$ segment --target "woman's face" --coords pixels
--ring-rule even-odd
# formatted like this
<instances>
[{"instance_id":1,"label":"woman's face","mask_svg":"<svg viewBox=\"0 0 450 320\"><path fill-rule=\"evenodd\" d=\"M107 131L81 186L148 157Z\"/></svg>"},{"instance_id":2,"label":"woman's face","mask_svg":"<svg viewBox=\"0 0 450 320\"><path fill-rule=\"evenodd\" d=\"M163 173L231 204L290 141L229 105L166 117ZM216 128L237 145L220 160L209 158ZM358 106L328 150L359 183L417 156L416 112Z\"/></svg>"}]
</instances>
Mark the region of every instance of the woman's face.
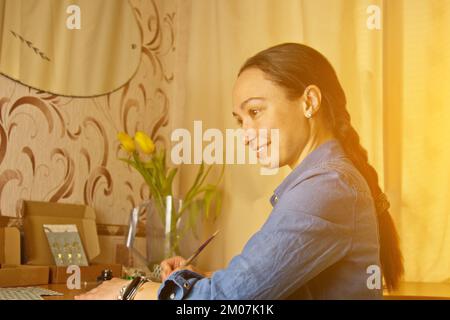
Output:
<instances>
[{"instance_id":1,"label":"woman's face","mask_svg":"<svg viewBox=\"0 0 450 320\"><path fill-rule=\"evenodd\" d=\"M243 141L251 148L257 152L258 158L262 159L270 157L272 152L277 152L271 148L271 138L270 129L279 129L279 166L289 165L294 166L309 138L309 127L308 120L305 116L303 105L305 101L303 97L293 100L288 99L285 90L271 81L265 78L265 73L257 68L251 68L242 72L236 81L233 91L233 115L246 133ZM268 129L267 139L261 138L250 132L262 129Z\"/></svg>"}]
</instances>

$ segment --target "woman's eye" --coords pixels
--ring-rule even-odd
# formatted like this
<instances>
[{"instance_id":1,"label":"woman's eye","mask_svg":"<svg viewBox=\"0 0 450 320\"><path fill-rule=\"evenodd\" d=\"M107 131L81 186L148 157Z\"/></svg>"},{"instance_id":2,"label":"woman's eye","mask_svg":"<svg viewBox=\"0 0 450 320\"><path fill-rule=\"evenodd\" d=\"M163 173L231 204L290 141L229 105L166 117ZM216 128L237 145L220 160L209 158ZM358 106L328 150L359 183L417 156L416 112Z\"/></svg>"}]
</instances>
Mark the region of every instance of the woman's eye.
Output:
<instances>
[{"instance_id":1,"label":"woman's eye","mask_svg":"<svg viewBox=\"0 0 450 320\"><path fill-rule=\"evenodd\" d=\"M250 115L254 117L255 116L257 116L260 112L260 110L258 109L250 109L249 111Z\"/></svg>"}]
</instances>

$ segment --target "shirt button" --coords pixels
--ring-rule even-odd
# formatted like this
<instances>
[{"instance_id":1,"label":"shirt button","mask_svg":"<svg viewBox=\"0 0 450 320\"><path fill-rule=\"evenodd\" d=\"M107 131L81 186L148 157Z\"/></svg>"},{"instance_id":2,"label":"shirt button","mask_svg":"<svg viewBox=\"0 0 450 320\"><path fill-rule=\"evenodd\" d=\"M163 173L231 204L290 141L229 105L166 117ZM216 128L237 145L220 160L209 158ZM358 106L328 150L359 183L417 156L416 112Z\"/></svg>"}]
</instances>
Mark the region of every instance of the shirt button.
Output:
<instances>
[{"instance_id":1,"label":"shirt button","mask_svg":"<svg viewBox=\"0 0 450 320\"><path fill-rule=\"evenodd\" d=\"M173 293L169 295L171 296L169 298L172 300L174 300L175 296L175 294Z\"/></svg>"},{"instance_id":2,"label":"shirt button","mask_svg":"<svg viewBox=\"0 0 450 320\"><path fill-rule=\"evenodd\" d=\"M277 203L278 202L278 198L276 195L274 198L274 202Z\"/></svg>"}]
</instances>

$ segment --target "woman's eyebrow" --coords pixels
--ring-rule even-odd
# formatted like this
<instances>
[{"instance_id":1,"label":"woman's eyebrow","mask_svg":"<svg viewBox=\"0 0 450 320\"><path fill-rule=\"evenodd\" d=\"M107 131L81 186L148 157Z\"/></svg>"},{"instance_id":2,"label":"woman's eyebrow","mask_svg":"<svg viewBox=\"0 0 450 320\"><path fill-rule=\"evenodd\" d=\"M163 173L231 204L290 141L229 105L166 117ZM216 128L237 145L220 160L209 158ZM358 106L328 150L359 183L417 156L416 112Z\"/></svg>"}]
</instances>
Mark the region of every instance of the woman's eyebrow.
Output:
<instances>
[{"instance_id":1,"label":"woman's eyebrow","mask_svg":"<svg viewBox=\"0 0 450 320\"><path fill-rule=\"evenodd\" d=\"M266 99L263 97L251 97L245 100L245 101L241 103L240 108L243 109L244 109L245 105L251 101L254 100L260 100L264 101Z\"/></svg>"}]
</instances>

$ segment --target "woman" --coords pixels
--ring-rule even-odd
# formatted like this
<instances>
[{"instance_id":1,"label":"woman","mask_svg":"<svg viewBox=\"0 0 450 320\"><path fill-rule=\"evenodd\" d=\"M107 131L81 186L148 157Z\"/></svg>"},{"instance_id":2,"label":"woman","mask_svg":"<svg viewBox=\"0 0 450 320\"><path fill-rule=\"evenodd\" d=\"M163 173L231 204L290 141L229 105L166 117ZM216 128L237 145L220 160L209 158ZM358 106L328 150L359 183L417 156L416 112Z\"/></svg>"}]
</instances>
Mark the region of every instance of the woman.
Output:
<instances>
[{"instance_id":1,"label":"woman","mask_svg":"<svg viewBox=\"0 0 450 320\"><path fill-rule=\"evenodd\" d=\"M396 287L403 272L403 264L396 231L389 213L389 203L378 184L377 173L368 162L367 152L360 144L358 134L351 125L344 92L332 67L325 57L312 48L300 44L286 43L265 50L248 59L241 69L233 91L233 115L244 130L279 129L279 166L289 165L293 170L275 191L271 199L273 210L265 224L249 241L239 255L233 258L227 268L211 273L201 272L192 266L178 268L185 260L180 257L171 258L161 264L164 281L158 291L158 299L377 299L382 297L381 279L376 279L377 271L381 268L386 288L391 290ZM125 282L116 279L83 298L114 297ZM260 141L256 138L248 136L245 142L262 156L268 156L270 141Z\"/></svg>"}]
</instances>

